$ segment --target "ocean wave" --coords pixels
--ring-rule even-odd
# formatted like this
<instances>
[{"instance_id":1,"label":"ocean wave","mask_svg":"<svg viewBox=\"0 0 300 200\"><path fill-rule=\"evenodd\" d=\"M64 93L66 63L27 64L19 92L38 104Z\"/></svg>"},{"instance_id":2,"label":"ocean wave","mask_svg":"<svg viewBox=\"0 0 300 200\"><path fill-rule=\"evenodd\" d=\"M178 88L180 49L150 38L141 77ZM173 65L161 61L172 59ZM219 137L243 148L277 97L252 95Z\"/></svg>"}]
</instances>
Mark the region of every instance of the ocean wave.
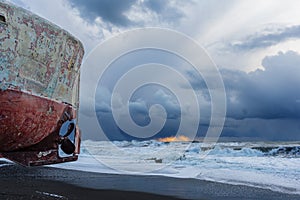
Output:
<instances>
[{"instance_id":1,"label":"ocean wave","mask_svg":"<svg viewBox=\"0 0 300 200\"><path fill-rule=\"evenodd\" d=\"M194 154L209 153L209 155L213 155L223 157L238 157L242 156L247 157L273 156L288 157L300 157L300 145L296 143L296 144L267 143L250 143L252 142L244 143L231 142L223 143L218 143L214 145L203 143L190 143L188 146L187 142L162 142L154 140L140 141L132 140L134 141L94 141L88 140L83 142L82 153L90 153L91 149L94 151L92 153L101 154L113 146L119 149L124 150L128 150L137 149L141 153L145 153L150 150L152 151L166 148L170 147L174 147L184 145L186 146L185 153ZM97 149L100 151L97 153Z\"/></svg>"},{"instance_id":2,"label":"ocean wave","mask_svg":"<svg viewBox=\"0 0 300 200\"><path fill-rule=\"evenodd\" d=\"M296 157L300 157L300 146L282 146L284 147L279 147L271 150L267 152L267 155L276 156L281 156Z\"/></svg>"}]
</instances>

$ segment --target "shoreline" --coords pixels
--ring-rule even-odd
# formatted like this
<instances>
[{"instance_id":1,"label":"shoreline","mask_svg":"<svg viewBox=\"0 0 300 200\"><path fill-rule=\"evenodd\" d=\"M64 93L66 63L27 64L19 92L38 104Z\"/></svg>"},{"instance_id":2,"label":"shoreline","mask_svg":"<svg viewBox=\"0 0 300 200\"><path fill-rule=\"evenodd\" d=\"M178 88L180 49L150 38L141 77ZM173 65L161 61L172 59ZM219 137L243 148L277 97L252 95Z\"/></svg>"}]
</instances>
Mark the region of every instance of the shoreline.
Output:
<instances>
[{"instance_id":1,"label":"shoreline","mask_svg":"<svg viewBox=\"0 0 300 200\"><path fill-rule=\"evenodd\" d=\"M237 185L233 185L222 183L193 179L176 178L161 176L128 175L108 174L71 170L49 167L24 167L3 161L2 160L0 170L0 199L26 199L30 198L39 199L100 199L151 199L210 199L292 199L300 199L300 195L281 193L267 189L263 189L249 186Z\"/></svg>"}]
</instances>

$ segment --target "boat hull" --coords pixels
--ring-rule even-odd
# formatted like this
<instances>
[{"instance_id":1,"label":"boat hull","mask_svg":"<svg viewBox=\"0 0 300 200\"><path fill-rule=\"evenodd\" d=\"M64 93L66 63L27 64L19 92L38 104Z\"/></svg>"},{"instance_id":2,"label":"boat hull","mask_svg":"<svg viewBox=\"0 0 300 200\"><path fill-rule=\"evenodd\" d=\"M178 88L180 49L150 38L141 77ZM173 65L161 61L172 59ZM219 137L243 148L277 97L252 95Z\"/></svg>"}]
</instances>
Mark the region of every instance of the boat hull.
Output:
<instances>
[{"instance_id":1,"label":"boat hull","mask_svg":"<svg viewBox=\"0 0 300 200\"><path fill-rule=\"evenodd\" d=\"M24 9L20 8L8 3L0 2L0 157L4 157L26 166L50 164L76 160L78 156L80 145L80 132L78 127L77 112L79 105L79 95L80 67L84 53L83 46L80 41L66 31L46 20ZM69 130L64 130L65 125L69 125Z\"/></svg>"},{"instance_id":2,"label":"boat hull","mask_svg":"<svg viewBox=\"0 0 300 200\"><path fill-rule=\"evenodd\" d=\"M75 150L72 156L65 157L61 157L59 151L60 142L62 137L60 133L61 128L64 123L76 119L76 110L70 105L64 103L60 103L49 99L37 96L17 90L11 89L4 90L0 91L0 155L23 165L29 166L51 164L77 160L80 147L80 133L78 127L76 129L73 141L75 144Z\"/></svg>"},{"instance_id":3,"label":"boat hull","mask_svg":"<svg viewBox=\"0 0 300 200\"><path fill-rule=\"evenodd\" d=\"M76 111L69 105L33 95L15 90L6 90L0 92L0 145L1 143L0 150L2 152L13 151L31 146L40 142L51 133L59 131L63 123L68 120L72 120L76 118Z\"/></svg>"}]
</instances>

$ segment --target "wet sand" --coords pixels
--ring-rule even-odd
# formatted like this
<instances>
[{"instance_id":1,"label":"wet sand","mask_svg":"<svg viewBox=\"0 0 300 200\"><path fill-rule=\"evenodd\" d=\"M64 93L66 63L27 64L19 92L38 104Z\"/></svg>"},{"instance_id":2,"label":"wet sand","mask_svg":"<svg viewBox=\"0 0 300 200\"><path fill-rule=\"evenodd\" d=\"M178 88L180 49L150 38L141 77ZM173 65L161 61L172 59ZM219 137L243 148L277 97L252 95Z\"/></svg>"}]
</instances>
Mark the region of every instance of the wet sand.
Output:
<instances>
[{"instance_id":1,"label":"wet sand","mask_svg":"<svg viewBox=\"0 0 300 200\"><path fill-rule=\"evenodd\" d=\"M145 176L123 175L106 174L59 169L50 167L39 167L29 168L1 161L0 174L0 199L124 199L156 200L175 199L276 199L300 199L300 195L286 194L269 190L246 186L234 185L199 180L191 179L181 179L158 176Z\"/></svg>"}]
</instances>

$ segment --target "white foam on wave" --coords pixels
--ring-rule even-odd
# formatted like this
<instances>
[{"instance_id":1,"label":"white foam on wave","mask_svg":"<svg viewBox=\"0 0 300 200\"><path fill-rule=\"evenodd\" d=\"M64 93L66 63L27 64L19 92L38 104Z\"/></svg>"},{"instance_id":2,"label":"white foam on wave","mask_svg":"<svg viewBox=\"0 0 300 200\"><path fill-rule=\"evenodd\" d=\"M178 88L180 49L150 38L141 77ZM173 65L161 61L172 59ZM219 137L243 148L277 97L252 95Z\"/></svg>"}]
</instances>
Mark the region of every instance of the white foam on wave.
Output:
<instances>
[{"instance_id":1,"label":"white foam on wave","mask_svg":"<svg viewBox=\"0 0 300 200\"><path fill-rule=\"evenodd\" d=\"M0 158L0 167L2 167L7 166L12 164L13 162L10 161L4 158ZM1 163L2 162L4 163Z\"/></svg>"},{"instance_id":2,"label":"white foam on wave","mask_svg":"<svg viewBox=\"0 0 300 200\"><path fill-rule=\"evenodd\" d=\"M240 149L241 150L235 150L231 148L221 148L220 146L216 146L215 148L210 151L209 155L214 155L220 157L229 157L227 156L236 157L246 157L263 156L264 154L264 153L258 150L245 147Z\"/></svg>"}]
</instances>

